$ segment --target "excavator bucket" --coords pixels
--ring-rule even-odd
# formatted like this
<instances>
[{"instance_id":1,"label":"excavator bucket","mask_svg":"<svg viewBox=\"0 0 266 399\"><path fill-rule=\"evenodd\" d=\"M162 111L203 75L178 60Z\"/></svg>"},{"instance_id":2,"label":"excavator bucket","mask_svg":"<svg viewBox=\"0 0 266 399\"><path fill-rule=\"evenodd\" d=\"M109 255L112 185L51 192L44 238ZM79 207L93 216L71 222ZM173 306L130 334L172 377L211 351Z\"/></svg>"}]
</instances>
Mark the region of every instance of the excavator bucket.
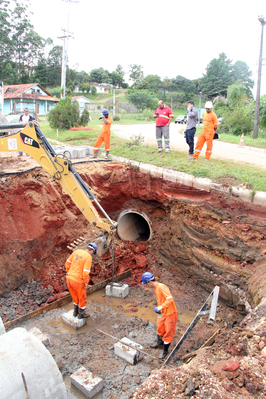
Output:
<instances>
[{"instance_id":1,"label":"excavator bucket","mask_svg":"<svg viewBox=\"0 0 266 399\"><path fill-rule=\"evenodd\" d=\"M69 250L74 251L78 249L86 249L89 243L93 242L97 244L98 246L97 252L97 256L101 257L101 256L109 250L108 245L106 239L104 235L103 235L96 238L86 238L81 237L78 239L77 239L66 248L71 249Z\"/></svg>"}]
</instances>

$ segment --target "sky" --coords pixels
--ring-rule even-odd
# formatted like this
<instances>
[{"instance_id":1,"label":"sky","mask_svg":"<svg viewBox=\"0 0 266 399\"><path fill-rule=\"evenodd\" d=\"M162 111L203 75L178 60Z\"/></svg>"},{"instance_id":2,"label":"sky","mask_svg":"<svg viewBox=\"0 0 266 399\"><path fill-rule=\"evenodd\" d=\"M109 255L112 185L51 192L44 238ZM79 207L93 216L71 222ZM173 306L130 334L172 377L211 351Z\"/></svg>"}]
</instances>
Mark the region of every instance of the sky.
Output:
<instances>
[{"instance_id":1,"label":"sky","mask_svg":"<svg viewBox=\"0 0 266 399\"><path fill-rule=\"evenodd\" d=\"M29 17L37 32L44 38L51 37L54 45L62 45L62 40L58 38L63 35L62 29L67 29L69 19L69 30L74 38L69 38L68 51L68 66L79 71L83 70L89 73L93 69L102 67L112 73L120 63L127 74L130 64L142 65L145 76L151 74L172 78L180 75L190 79L202 77L209 62L214 58L218 58L220 53L224 52L233 63L239 60L246 62L253 74L251 78L255 81L254 94L256 89L261 33L261 25L257 17L262 14L266 19L266 0L260 0L247 1L241 0L229 0L206 2L192 0L188 2L173 0L135 0L131 2L123 0L101 1L79 0L46 0L42 2L38 0L30 0L31 4L30 10L34 14ZM266 25L264 33L263 57L265 61L262 70L261 94L266 94Z\"/></svg>"}]
</instances>

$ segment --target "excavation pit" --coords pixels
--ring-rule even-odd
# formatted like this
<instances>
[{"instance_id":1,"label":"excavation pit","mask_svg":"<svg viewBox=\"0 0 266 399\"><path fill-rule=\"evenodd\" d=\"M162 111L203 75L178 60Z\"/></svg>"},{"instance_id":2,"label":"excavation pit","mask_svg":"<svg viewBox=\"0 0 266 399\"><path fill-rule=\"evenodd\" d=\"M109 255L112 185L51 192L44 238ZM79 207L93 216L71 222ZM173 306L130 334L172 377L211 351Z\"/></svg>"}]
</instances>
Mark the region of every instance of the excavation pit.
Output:
<instances>
[{"instance_id":1,"label":"excavation pit","mask_svg":"<svg viewBox=\"0 0 266 399\"><path fill-rule=\"evenodd\" d=\"M173 346L185 331L204 301L216 285L220 286L219 304L214 325L208 326L204 318L178 354L179 359L187 353L198 349L218 328L222 328L225 335L231 327L238 328L249 308L258 304L265 295L266 264L265 259L266 213L265 208L241 202L237 197L232 197L220 192L207 192L144 174L135 168L115 163L104 164L85 163L74 166L92 189L106 212L115 220L123 213L128 217L127 210L137 210L148 217L148 234L142 235L143 229L139 227L139 220L135 223L139 237L134 241L116 238L115 254L117 274L131 269L131 276L124 281L130 288L129 296L117 303L120 299L107 297L102 290L97 300L92 296L88 297L92 312L92 319L78 332L62 324L62 313L74 308L69 304L18 324L28 329L37 327L51 338L53 345L51 352L57 363L63 376L67 377L83 365L108 381L103 390L104 398L127 398L133 390L146 380L151 371L160 367L160 363L145 357L135 366L125 366L122 360L117 360L112 349L112 339L100 335L95 329L99 328L120 339L125 336L143 345L145 350L156 357L157 351L149 348L148 343L154 340L156 333L156 316L152 310L156 304L154 294L140 287L142 273L150 269L159 280L169 286L176 302L179 316ZM34 310L38 310L68 295L65 279L64 263L69 254L67 244L79 236L92 237L94 230L68 196L62 195L61 186L38 167L26 172L28 159L8 161L9 169L2 170L0 205L6 211L1 213L0 276L0 314L5 324ZM91 278L94 284L112 277L112 258L108 252L100 258L94 257ZM125 219L126 230L129 222ZM6 161L1 161L2 168Z\"/></svg>"}]
</instances>

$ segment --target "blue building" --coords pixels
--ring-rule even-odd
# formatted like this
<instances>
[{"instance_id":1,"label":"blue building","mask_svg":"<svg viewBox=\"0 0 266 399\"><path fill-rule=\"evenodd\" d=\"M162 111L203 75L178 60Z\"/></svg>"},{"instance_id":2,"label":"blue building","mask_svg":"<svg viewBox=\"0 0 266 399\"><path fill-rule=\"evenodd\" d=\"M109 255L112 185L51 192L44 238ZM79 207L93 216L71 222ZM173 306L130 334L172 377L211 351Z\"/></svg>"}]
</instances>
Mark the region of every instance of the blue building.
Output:
<instances>
[{"instance_id":1,"label":"blue building","mask_svg":"<svg viewBox=\"0 0 266 399\"><path fill-rule=\"evenodd\" d=\"M54 97L39 84L33 83L28 84L10 85L4 85L4 115L23 113L24 108L29 108L29 112L38 115L44 115L48 114L51 109L55 107L59 100L58 98Z\"/></svg>"}]
</instances>

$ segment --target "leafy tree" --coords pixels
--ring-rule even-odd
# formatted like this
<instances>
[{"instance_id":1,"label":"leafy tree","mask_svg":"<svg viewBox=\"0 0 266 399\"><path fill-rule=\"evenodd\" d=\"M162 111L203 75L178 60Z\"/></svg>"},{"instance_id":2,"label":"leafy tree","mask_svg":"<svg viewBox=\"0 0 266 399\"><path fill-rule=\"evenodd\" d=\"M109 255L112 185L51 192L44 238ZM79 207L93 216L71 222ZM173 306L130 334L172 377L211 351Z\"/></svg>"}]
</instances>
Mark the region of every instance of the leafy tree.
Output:
<instances>
[{"instance_id":1,"label":"leafy tree","mask_svg":"<svg viewBox=\"0 0 266 399\"><path fill-rule=\"evenodd\" d=\"M91 89L91 94L93 94L93 95L97 93L97 90L95 86L92 86Z\"/></svg>"},{"instance_id":2,"label":"leafy tree","mask_svg":"<svg viewBox=\"0 0 266 399\"><path fill-rule=\"evenodd\" d=\"M223 115L223 119L222 123L219 127L219 132L223 132L230 133L234 135L240 135L243 133L251 133L253 124L249 111L248 113L248 108L243 105L239 105L231 110L227 108L226 112Z\"/></svg>"},{"instance_id":3,"label":"leafy tree","mask_svg":"<svg viewBox=\"0 0 266 399\"><path fill-rule=\"evenodd\" d=\"M70 97L67 96L65 99L61 99L54 109L50 111L48 115L48 119L50 126L54 129L68 129L78 125L80 120L79 113L79 105L77 101L74 101L72 104Z\"/></svg>"},{"instance_id":4,"label":"leafy tree","mask_svg":"<svg viewBox=\"0 0 266 399\"><path fill-rule=\"evenodd\" d=\"M123 82L123 78L120 74L115 71L113 71L110 75L112 85L115 87L121 87L121 86Z\"/></svg>"},{"instance_id":5,"label":"leafy tree","mask_svg":"<svg viewBox=\"0 0 266 399\"><path fill-rule=\"evenodd\" d=\"M49 69L49 85L54 86L60 86L61 84L61 73L62 57L63 47L58 45L53 47L50 51L48 55L48 58L47 65Z\"/></svg>"},{"instance_id":6,"label":"leafy tree","mask_svg":"<svg viewBox=\"0 0 266 399\"><path fill-rule=\"evenodd\" d=\"M251 78L252 74L252 71L250 71L248 66L245 62L241 61L237 61L233 66L232 71L233 76L235 81L241 81L245 87L246 93L248 98L253 99L253 95L251 90L254 86L254 82Z\"/></svg>"},{"instance_id":7,"label":"leafy tree","mask_svg":"<svg viewBox=\"0 0 266 399\"><path fill-rule=\"evenodd\" d=\"M127 96L127 97L130 103L134 104L139 111L141 112L146 108L147 108L149 103L150 103L153 98L153 97L148 91L144 90L137 90Z\"/></svg>"},{"instance_id":8,"label":"leafy tree","mask_svg":"<svg viewBox=\"0 0 266 399\"><path fill-rule=\"evenodd\" d=\"M130 71L129 69L130 74L129 75L131 81L132 79L134 87L137 83L138 83L144 78L143 67L140 65L134 64L130 64Z\"/></svg>"},{"instance_id":9,"label":"leafy tree","mask_svg":"<svg viewBox=\"0 0 266 399\"><path fill-rule=\"evenodd\" d=\"M102 66L101 68L95 69L93 69L90 73L90 80L91 82L104 83L110 83L111 81L110 75L108 71L103 69Z\"/></svg>"},{"instance_id":10,"label":"leafy tree","mask_svg":"<svg viewBox=\"0 0 266 399\"><path fill-rule=\"evenodd\" d=\"M234 78L232 72L232 68L231 59L230 61L224 53L220 53L218 59L215 58L211 60L206 69L206 73L201 80L201 89L204 94L211 98L216 97L220 92L222 95L226 95L227 87L234 82Z\"/></svg>"},{"instance_id":11,"label":"leafy tree","mask_svg":"<svg viewBox=\"0 0 266 399\"><path fill-rule=\"evenodd\" d=\"M138 83L136 84L135 88L138 90L144 89L148 90L152 92L157 92L159 89L160 84L161 86L161 78L157 75L147 75L145 78Z\"/></svg>"},{"instance_id":12,"label":"leafy tree","mask_svg":"<svg viewBox=\"0 0 266 399\"><path fill-rule=\"evenodd\" d=\"M124 79L124 77L125 73L121 65L119 64L118 64L115 71L116 72L121 76L122 82Z\"/></svg>"},{"instance_id":13,"label":"leafy tree","mask_svg":"<svg viewBox=\"0 0 266 399\"><path fill-rule=\"evenodd\" d=\"M196 91L196 87L194 82L182 76L179 75L175 77L177 78L172 79L172 83L171 88L175 90L176 91L185 93L186 99L187 100L188 100L194 95Z\"/></svg>"},{"instance_id":14,"label":"leafy tree","mask_svg":"<svg viewBox=\"0 0 266 399\"><path fill-rule=\"evenodd\" d=\"M10 64L12 63L7 63L2 71L1 78L5 83L6 84L16 84L18 77L16 69Z\"/></svg>"},{"instance_id":15,"label":"leafy tree","mask_svg":"<svg viewBox=\"0 0 266 399\"><path fill-rule=\"evenodd\" d=\"M249 103L248 99L245 85L239 81L236 82L236 83L229 86L227 92L227 97L230 109L237 106L242 103L243 104Z\"/></svg>"},{"instance_id":16,"label":"leafy tree","mask_svg":"<svg viewBox=\"0 0 266 399\"><path fill-rule=\"evenodd\" d=\"M87 108L84 108L84 109L80 118L79 124L82 126L86 126L88 124L89 120L89 112Z\"/></svg>"}]
</instances>

